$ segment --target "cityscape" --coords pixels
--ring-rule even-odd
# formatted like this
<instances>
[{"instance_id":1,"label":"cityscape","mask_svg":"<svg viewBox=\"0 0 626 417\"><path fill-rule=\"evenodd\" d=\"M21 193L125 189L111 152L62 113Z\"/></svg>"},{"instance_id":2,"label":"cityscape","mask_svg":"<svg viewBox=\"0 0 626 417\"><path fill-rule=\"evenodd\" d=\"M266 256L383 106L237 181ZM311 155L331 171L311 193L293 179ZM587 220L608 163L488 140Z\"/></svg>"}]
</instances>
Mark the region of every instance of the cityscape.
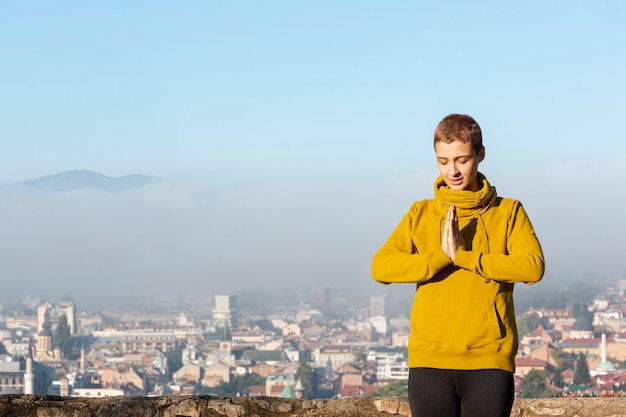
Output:
<instances>
[{"instance_id":1,"label":"cityscape","mask_svg":"<svg viewBox=\"0 0 626 417\"><path fill-rule=\"evenodd\" d=\"M383 292L360 302L333 295L330 286L309 288L303 296L270 303L255 304L249 295L215 294L203 305L186 305L182 301L167 303L155 301L152 306L96 311L85 311L68 295L57 301L27 295L15 301L3 301L0 313L0 394L41 394L78 397L190 395L261 396L288 398L333 398L405 395L408 375L406 346L410 331L409 309L404 301ZM558 290L521 288L516 294L519 342L515 374L517 397L622 396L626 389L626 279L601 283L576 283Z\"/></svg>"},{"instance_id":2,"label":"cityscape","mask_svg":"<svg viewBox=\"0 0 626 417\"><path fill-rule=\"evenodd\" d=\"M372 258L415 203L435 196L441 170L433 135L440 120L451 114L468 114L481 125L480 172L503 198L516 199L532 224L545 259L542 282L514 285L515 322L492 316L510 347L516 346L514 415L622 416L626 394L626 270L621 254L626 226L619 209L626 206L626 146L622 117L626 102L626 54L626 2L241 2L3 2L0 19L2 45L0 214L2 283L0 310L0 415L97 415L101 417L148 414L163 416L409 415L407 343L429 333L411 332L411 312L416 283L385 285L371 279ZM476 322L460 313L446 292L434 313L440 332L453 343ZM508 398L486 388L482 371L477 403L487 406ZM457 414L473 414L460 389ZM487 368L458 361L440 367ZM436 415L449 402L428 400ZM481 244L492 254L486 229L480 231ZM450 331L446 318L454 316L457 330ZM434 400L430 390L415 390Z\"/></svg>"}]
</instances>

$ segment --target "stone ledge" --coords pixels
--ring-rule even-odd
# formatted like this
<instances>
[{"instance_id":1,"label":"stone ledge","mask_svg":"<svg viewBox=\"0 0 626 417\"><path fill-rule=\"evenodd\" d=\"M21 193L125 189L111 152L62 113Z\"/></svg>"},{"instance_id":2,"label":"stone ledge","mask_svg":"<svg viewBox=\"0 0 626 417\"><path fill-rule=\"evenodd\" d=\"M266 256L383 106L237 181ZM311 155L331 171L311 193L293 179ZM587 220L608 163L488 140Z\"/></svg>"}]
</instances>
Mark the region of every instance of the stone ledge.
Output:
<instances>
[{"instance_id":1,"label":"stone ledge","mask_svg":"<svg viewBox=\"0 0 626 417\"><path fill-rule=\"evenodd\" d=\"M360 417L389 416L393 415L410 417L408 402L405 398L357 398L335 399L293 400L263 397L242 398L238 397L187 396L143 397L68 398L64 397L26 395L1 395L0 400L0 416L5 417L159 417L271 417L294 416L327 417L335 416ZM519 399L515 401L511 417L536 417L549 416L572 417L626 417L626 398L593 398Z\"/></svg>"}]
</instances>

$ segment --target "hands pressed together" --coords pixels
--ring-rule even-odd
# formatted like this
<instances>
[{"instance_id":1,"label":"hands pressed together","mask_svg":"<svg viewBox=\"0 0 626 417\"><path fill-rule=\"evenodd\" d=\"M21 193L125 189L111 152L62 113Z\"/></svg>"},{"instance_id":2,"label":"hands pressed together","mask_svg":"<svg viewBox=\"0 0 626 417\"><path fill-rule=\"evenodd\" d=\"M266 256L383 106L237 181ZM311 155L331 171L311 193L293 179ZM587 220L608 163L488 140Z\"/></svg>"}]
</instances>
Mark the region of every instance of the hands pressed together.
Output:
<instances>
[{"instance_id":1,"label":"hands pressed together","mask_svg":"<svg viewBox=\"0 0 626 417\"><path fill-rule=\"evenodd\" d=\"M458 223L458 219L455 206L451 205L448 210L443 232L442 237L442 248L445 254L454 262L456 257L456 254L459 248L464 246L465 243L462 235L459 229Z\"/></svg>"}]
</instances>

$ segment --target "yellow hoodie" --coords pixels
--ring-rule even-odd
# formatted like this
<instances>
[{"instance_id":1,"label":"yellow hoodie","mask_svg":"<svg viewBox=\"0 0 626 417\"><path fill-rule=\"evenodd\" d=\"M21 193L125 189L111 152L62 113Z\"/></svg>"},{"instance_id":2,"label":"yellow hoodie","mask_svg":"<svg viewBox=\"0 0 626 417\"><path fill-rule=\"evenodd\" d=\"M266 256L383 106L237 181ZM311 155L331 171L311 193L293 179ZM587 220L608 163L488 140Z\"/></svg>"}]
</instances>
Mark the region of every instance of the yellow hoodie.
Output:
<instances>
[{"instance_id":1,"label":"yellow hoodie","mask_svg":"<svg viewBox=\"0 0 626 417\"><path fill-rule=\"evenodd\" d=\"M513 301L514 282L536 283L542 278L544 271L544 257L531 223L520 202L516 200L497 197L495 188L479 173L480 191L451 191L440 176L435 183L435 199L416 201L393 233L373 258L372 273L374 280L385 283L418 283L411 313L411 333L408 347L410 368L420 367L469 370L480 369L498 369L513 372L518 342ZM465 247L458 250L454 264L441 248L441 236L449 205L455 205Z\"/></svg>"}]
</instances>

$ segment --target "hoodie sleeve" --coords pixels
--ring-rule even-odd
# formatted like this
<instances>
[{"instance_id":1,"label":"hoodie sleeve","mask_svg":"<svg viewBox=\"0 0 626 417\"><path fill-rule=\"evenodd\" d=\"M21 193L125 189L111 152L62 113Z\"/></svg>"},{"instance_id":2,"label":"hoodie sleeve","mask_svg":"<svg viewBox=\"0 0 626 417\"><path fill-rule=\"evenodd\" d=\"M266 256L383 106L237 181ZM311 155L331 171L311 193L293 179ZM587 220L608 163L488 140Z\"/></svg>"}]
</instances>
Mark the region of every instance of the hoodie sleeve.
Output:
<instances>
[{"instance_id":1,"label":"hoodie sleeve","mask_svg":"<svg viewBox=\"0 0 626 417\"><path fill-rule=\"evenodd\" d=\"M372 273L373 279L384 284L395 283L420 283L430 279L443 268L452 262L443 251L440 245L436 245L439 249L433 252L420 253L416 251L416 247L413 241L413 234L416 223L420 219L418 203L415 203L382 247L374 255L372 263ZM434 238L440 239L436 233Z\"/></svg>"},{"instance_id":2,"label":"hoodie sleeve","mask_svg":"<svg viewBox=\"0 0 626 417\"><path fill-rule=\"evenodd\" d=\"M524 209L519 201L514 200L508 218L506 236L506 254L496 254L482 253L478 251L468 251L462 248L456 253L455 265L476 273L486 278L501 282L523 282L531 285L541 280L545 270L544 258L541 247L531 223Z\"/></svg>"}]
</instances>

